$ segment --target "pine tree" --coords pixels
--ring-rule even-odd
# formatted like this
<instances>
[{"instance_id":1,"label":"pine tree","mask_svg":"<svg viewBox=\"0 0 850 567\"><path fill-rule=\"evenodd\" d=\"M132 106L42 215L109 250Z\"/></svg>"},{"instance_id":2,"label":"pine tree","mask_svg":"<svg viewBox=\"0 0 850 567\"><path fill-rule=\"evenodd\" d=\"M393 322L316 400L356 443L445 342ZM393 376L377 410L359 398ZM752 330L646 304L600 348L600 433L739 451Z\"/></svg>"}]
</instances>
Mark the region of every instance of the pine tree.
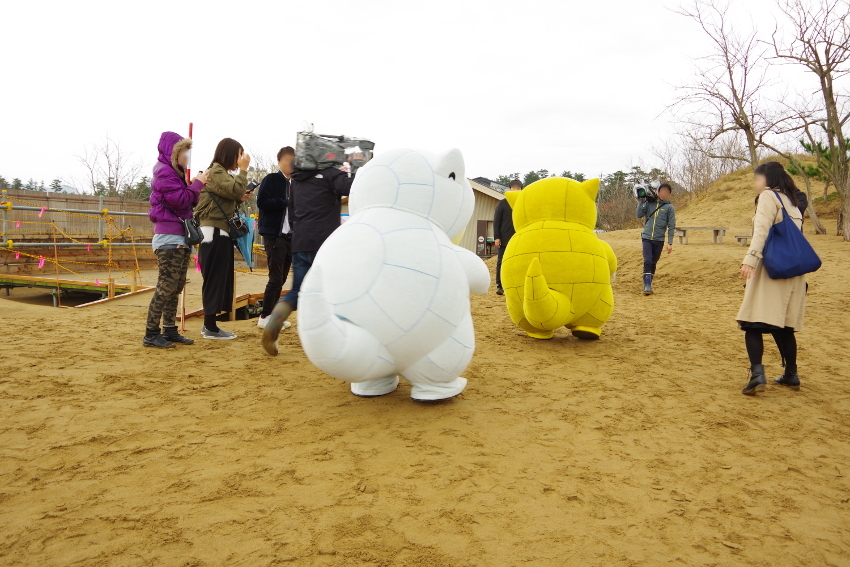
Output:
<instances>
[{"instance_id":1,"label":"pine tree","mask_svg":"<svg viewBox=\"0 0 850 567\"><path fill-rule=\"evenodd\" d=\"M14 178L12 184L11 188L15 190L21 190L23 189L23 185L20 179L18 178Z\"/></svg>"},{"instance_id":2,"label":"pine tree","mask_svg":"<svg viewBox=\"0 0 850 567\"><path fill-rule=\"evenodd\" d=\"M6 180L4 177L0 175L0 189L5 189L9 188Z\"/></svg>"},{"instance_id":3,"label":"pine tree","mask_svg":"<svg viewBox=\"0 0 850 567\"><path fill-rule=\"evenodd\" d=\"M57 193L61 193L64 191L60 180L59 179L55 179L50 183L50 187L49 185L51 191Z\"/></svg>"}]
</instances>

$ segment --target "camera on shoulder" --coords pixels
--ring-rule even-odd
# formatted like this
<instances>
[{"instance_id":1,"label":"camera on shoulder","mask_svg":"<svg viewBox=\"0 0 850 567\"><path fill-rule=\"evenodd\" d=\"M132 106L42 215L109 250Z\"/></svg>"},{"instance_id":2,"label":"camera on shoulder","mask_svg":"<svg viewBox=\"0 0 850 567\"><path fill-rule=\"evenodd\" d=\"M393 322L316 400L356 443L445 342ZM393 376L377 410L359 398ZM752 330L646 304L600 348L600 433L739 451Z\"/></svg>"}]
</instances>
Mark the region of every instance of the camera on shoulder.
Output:
<instances>
[{"instance_id":1,"label":"camera on shoulder","mask_svg":"<svg viewBox=\"0 0 850 567\"><path fill-rule=\"evenodd\" d=\"M637 183L632 187L636 198L641 199L645 199L649 202L654 202L658 200L658 191L661 183L658 179L653 181L642 181Z\"/></svg>"}]
</instances>

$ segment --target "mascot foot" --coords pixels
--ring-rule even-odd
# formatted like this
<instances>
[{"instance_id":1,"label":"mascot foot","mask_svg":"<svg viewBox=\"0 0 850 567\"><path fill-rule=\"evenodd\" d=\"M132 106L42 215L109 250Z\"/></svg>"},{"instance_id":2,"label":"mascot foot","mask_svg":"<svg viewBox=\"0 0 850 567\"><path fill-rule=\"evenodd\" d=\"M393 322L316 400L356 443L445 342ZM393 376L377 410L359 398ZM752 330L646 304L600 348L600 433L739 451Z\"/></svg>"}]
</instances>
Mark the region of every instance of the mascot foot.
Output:
<instances>
[{"instance_id":1,"label":"mascot foot","mask_svg":"<svg viewBox=\"0 0 850 567\"><path fill-rule=\"evenodd\" d=\"M412 384L411 397L414 401L435 401L454 397L462 392L467 384L467 378L459 377L452 381L438 385L418 383Z\"/></svg>"},{"instance_id":2,"label":"mascot foot","mask_svg":"<svg viewBox=\"0 0 850 567\"><path fill-rule=\"evenodd\" d=\"M579 326L571 329L572 335L580 339L591 340L598 340L602 334L602 330L599 328L587 327Z\"/></svg>"},{"instance_id":3,"label":"mascot foot","mask_svg":"<svg viewBox=\"0 0 850 567\"><path fill-rule=\"evenodd\" d=\"M527 332L528 336L536 339L545 340L552 339L554 335L554 331L542 331L538 332Z\"/></svg>"},{"instance_id":4,"label":"mascot foot","mask_svg":"<svg viewBox=\"0 0 850 567\"><path fill-rule=\"evenodd\" d=\"M367 398L377 397L385 395L395 391L399 383L399 378L396 376L390 376L362 382L351 383L351 392L357 396Z\"/></svg>"},{"instance_id":5,"label":"mascot foot","mask_svg":"<svg viewBox=\"0 0 850 567\"><path fill-rule=\"evenodd\" d=\"M263 347L268 354L274 356L278 355L278 338L281 331L284 327L286 320L292 312L292 308L288 303L281 301L276 304L272 312L266 319L267 319L262 338L262 343Z\"/></svg>"}]
</instances>

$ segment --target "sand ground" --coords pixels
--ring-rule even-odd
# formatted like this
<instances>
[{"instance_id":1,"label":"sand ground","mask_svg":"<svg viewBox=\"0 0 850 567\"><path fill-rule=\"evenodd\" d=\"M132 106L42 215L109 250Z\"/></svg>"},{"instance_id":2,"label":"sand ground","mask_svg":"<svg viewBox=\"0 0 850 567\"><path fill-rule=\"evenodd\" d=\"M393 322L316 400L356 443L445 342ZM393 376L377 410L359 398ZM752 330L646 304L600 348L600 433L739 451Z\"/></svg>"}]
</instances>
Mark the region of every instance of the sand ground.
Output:
<instances>
[{"instance_id":1,"label":"sand ground","mask_svg":"<svg viewBox=\"0 0 850 567\"><path fill-rule=\"evenodd\" d=\"M282 354L274 359L263 354L254 320L221 324L241 336L230 342L206 341L164 352L140 346L148 294L86 309L54 309L45 293L21 290L0 297L0 413L0 565L87 566L421 566L850 565L850 291L850 247L832 236L813 239L826 264L809 278L808 329L799 336L802 388L798 393L773 385L755 399L738 393L747 379L743 338L733 322L743 291L736 271L745 250L732 241L715 247L702 235L662 259L655 297L639 294L641 262L636 230L606 234L620 259L615 313L599 342L580 342L561 330L552 341L531 340L511 324L501 298L493 294L472 298L478 348L467 373L469 389L453 400L427 405L410 401L408 384L382 399L352 397L346 385L318 371L304 358L295 331L282 335ZM238 291L261 291L263 279L239 274ZM772 344L765 357L772 376L782 372ZM190 271L190 304L196 303L201 276ZM200 318L189 321L189 336L199 339Z\"/></svg>"}]
</instances>

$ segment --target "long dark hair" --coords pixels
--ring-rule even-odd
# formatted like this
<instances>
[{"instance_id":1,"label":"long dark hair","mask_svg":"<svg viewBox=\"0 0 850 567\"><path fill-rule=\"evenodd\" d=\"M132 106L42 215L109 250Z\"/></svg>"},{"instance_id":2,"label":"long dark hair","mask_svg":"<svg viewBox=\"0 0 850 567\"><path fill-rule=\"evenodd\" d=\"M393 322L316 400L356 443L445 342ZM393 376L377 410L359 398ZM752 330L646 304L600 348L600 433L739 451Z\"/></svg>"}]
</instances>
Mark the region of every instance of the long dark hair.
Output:
<instances>
[{"instance_id":1,"label":"long dark hair","mask_svg":"<svg viewBox=\"0 0 850 567\"><path fill-rule=\"evenodd\" d=\"M218 144L215 150L213 160L210 167L215 163L219 164L229 171L236 167L240 151L244 151L242 145L237 141L231 138L223 138Z\"/></svg>"},{"instance_id":2,"label":"long dark hair","mask_svg":"<svg viewBox=\"0 0 850 567\"><path fill-rule=\"evenodd\" d=\"M784 167L778 162L772 161L760 165L755 169L754 174L765 176L767 188L777 190L785 195L790 201L794 207L798 207L799 205L796 195L798 189L790 175L786 171ZM758 203L758 196L755 201Z\"/></svg>"}]
</instances>

